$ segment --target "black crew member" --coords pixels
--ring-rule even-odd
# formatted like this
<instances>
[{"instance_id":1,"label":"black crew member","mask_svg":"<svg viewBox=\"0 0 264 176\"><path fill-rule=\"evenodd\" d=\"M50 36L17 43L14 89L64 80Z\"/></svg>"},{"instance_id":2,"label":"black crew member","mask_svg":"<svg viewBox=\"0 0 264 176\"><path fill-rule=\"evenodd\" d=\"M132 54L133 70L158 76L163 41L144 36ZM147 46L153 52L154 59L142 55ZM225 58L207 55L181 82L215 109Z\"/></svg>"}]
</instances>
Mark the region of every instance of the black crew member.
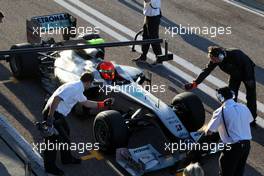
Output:
<instances>
[{"instance_id":1,"label":"black crew member","mask_svg":"<svg viewBox=\"0 0 264 176\"><path fill-rule=\"evenodd\" d=\"M229 88L235 92L235 101L237 101L238 92L240 87L241 82L243 82L246 88L246 93L247 105L251 112L254 119L251 125L256 127L257 108L256 97L256 93L255 68L255 64L245 53L238 49L226 49L216 46L209 46L208 49L208 56L210 60L207 66L192 83L185 84L185 90L190 90L197 87L218 65L221 70L230 75L229 82Z\"/></svg>"}]
</instances>

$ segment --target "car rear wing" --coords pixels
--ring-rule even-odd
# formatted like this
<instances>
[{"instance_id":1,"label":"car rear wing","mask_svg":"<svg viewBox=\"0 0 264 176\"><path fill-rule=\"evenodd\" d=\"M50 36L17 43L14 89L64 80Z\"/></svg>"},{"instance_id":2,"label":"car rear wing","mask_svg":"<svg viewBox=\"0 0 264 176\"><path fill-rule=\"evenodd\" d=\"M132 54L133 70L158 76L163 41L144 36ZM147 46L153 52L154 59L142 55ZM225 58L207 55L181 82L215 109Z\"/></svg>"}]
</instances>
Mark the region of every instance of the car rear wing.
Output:
<instances>
[{"instance_id":1,"label":"car rear wing","mask_svg":"<svg viewBox=\"0 0 264 176\"><path fill-rule=\"evenodd\" d=\"M28 43L36 44L41 42L41 39L42 35L52 33L59 34L57 33L62 34L64 40L69 40L71 36L72 37L76 36L70 32L72 29L76 28L76 25L77 19L71 15L67 13L57 13L59 14L54 14L41 16L37 16L33 17L29 20L26 21L26 25L27 39Z\"/></svg>"},{"instance_id":2,"label":"car rear wing","mask_svg":"<svg viewBox=\"0 0 264 176\"><path fill-rule=\"evenodd\" d=\"M13 55L19 54L34 53L58 51L67 50L85 49L92 48L97 48L116 47L127 46L140 45L149 44L160 43L160 44L164 42L164 40L162 39L149 39L147 40L132 41L114 42L105 43L93 44L73 45L53 46L54 47L47 46L49 47L36 47L19 49L15 49L4 51L0 51L0 56L3 56L7 59L1 59L4 60L8 60L7 58ZM168 44L166 40L165 42L165 55L162 55L158 56L158 60L162 62L165 61L171 60L173 59L173 55L172 54L168 54Z\"/></svg>"}]
</instances>

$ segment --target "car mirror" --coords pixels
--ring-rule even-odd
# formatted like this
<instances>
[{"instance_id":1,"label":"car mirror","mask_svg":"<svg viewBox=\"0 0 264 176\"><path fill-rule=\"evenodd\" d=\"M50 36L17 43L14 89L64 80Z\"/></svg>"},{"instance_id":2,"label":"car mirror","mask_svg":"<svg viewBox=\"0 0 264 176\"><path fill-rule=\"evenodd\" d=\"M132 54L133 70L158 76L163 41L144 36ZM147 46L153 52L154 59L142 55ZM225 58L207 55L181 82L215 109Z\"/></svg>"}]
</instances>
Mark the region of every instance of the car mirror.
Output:
<instances>
[{"instance_id":1,"label":"car mirror","mask_svg":"<svg viewBox=\"0 0 264 176\"><path fill-rule=\"evenodd\" d=\"M137 82L140 86L141 85L145 82L146 78L144 74L142 73L141 73L137 75L136 84Z\"/></svg>"},{"instance_id":2,"label":"car mirror","mask_svg":"<svg viewBox=\"0 0 264 176\"><path fill-rule=\"evenodd\" d=\"M149 85L151 85L152 79L152 73L148 71L146 75L146 81L147 81Z\"/></svg>"}]
</instances>

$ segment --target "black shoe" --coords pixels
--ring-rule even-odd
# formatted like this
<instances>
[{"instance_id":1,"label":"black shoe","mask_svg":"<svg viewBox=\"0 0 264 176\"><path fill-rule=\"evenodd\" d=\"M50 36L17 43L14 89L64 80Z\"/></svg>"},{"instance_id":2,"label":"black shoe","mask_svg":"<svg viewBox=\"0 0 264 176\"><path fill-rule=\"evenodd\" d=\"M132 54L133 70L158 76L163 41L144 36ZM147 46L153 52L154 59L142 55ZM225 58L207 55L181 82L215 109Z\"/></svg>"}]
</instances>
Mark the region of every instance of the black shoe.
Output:
<instances>
[{"instance_id":1,"label":"black shoe","mask_svg":"<svg viewBox=\"0 0 264 176\"><path fill-rule=\"evenodd\" d=\"M64 172L60 169L55 166L55 167L50 168L46 168L45 171L49 174L51 174L59 176L63 176L64 174Z\"/></svg>"},{"instance_id":2,"label":"black shoe","mask_svg":"<svg viewBox=\"0 0 264 176\"><path fill-rule=\"evenodd\" d=\"M140 55L141 56L137 58L132 60L134 62L146 62L147 58L146 55L142 55L144 54Z\"/></svg>"},{"instance_id":3,"label":"black shoe","mask_svg":"<svg viewBox=\"0 0 264 176\"><path fill-rule=\"evenodd\" d=\"M251 127L256 128L257 126L257 124L255 120L254 121L250 123L250 125Z\"/></svg>"},{"instance_id":4,"label":"black shoe","mask_svg":"<svg viewBox=\"0 0 264 176\"><path fill-rule=\"evenodd\" d=\"M155 66L159 66L162 65L162 62L161 62L156 61L151 64L151 65Z\"/></svg>"},{"instance_id":5,"label":"black shoe","mask_svg":"<svg viewBox=\"0 0 264 176\"><path fill-rule=\"evenodd\" d=\"M62 161L62 164L80 164L81 163L81 159L76 158L72 157L72 159L67 161Z\"/></svg>"}]
</instances>

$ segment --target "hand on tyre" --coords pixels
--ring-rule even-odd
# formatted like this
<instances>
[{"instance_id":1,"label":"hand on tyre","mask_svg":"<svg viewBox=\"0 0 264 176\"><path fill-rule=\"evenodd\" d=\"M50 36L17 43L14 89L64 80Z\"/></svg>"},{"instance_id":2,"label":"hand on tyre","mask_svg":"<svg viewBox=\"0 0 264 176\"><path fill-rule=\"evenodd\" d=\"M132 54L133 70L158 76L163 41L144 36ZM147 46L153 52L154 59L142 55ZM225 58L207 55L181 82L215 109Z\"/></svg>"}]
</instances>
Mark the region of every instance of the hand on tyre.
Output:
<instances>
[{"instance_id":1,"label":"hand on tyre","mask_svg":"<svg viewBox=\"0 0 264 176\"><path fill-rule=\"evenodd\" d=\"M188 83L184 85L185 90L189 91L190 90L195 89L193 88L197 88L197 84L194 80L192 83Z\"/></svg>"},{"instance_id":2,"label":"hand on tyre","mask_svg":"<svg viewBox=\"0 0 264 176\"><path fill-rule=\"evenodd\" d=\"M104 102L104 106L109 106L113 105L114 101L114 98L108 98L103 101Z\"/></svg>"}]
</instances>

